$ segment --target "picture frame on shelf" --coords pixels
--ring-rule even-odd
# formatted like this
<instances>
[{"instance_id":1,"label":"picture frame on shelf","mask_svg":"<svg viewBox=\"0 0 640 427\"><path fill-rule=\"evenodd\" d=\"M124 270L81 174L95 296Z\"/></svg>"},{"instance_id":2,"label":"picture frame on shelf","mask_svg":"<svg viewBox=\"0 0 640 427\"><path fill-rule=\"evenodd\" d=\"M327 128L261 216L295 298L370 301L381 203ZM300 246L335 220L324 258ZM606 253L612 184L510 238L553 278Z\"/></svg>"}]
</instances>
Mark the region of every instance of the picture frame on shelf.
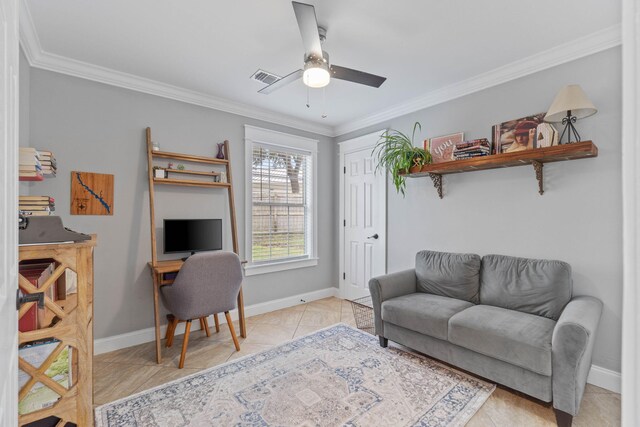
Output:
<instances>
[{"instance_id":1,"label":"picture frame on shelf","mask_svg":"<svg viewBox=\"0 0 640 427\"><path fill-rule=\"evenodd\" d=\"M546 113L543 112L504 122L493 126L492 131L494 145L496 154L508 153L513 152L528 150L536 148L537 134L539 125L543 124Z\"/></svg>"},{"instance_id":2,"label":"picture frame on shelf","mask_svg":"<svg viewBox=\"0 0 640 427\"><path fill-rule=\"evenodd\" d=\"M464 132L459 132L427 139L424 142L424 149L430 153L432 158L432 163L440 163L454 160L453 156L453 152L456 145L464 141Z\"/></svg>"}]
</instances>

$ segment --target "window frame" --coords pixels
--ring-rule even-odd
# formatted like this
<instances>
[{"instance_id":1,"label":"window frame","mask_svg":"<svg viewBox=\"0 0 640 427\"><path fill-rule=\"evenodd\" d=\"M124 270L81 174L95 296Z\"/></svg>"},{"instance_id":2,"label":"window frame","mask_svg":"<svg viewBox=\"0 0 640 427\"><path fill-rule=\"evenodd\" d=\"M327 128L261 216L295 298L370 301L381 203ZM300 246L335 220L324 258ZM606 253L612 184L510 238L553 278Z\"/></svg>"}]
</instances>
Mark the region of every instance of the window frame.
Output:
<instances>
[{"instance_id":1,"label":"window frame","mask_svg":"<svg viewBox=\"0 0 640 427\"><path fill-rule=\"evenodd\" d=\"M314 266L318 264L317 246L317 158L318 140L257 127L245 124L245 238L245 258L248 262L245 266L245 275L249 276L287 270ZM311 160L311 172L310 176L311 182L308 186L310 193L308 211L309 218L307 220L310 224L307 237L309 241L308 245L309 251L308 257L296 259L287 259L281 260L253 262L252 258L253 236L253 202L252 198L253 174L252 166L254 145L267 145L276 149L302 151L309 153Z\"/></svg>"}]
</instances>

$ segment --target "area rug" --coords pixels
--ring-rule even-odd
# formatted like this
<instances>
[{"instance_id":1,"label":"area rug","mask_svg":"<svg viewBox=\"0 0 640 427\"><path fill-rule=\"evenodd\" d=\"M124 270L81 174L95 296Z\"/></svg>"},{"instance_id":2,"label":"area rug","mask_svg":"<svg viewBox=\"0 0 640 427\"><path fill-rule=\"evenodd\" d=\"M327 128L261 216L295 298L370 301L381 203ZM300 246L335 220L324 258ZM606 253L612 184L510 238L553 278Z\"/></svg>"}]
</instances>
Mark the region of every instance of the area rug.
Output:
<instances>
[{"instance_id":1,"label":"area rug","mask_svg":"<svg viewBox=\"0 0 640 427\"><path fill-rule=\"evenodd\" d=\"M259 353L247 356L96 408L96 427L149 426L357 426L463 426L478 410L494 390L495 386L421 356L393 348L381 348L376 337L343 324L339 324Z\"/></svg>"}]
</instances>

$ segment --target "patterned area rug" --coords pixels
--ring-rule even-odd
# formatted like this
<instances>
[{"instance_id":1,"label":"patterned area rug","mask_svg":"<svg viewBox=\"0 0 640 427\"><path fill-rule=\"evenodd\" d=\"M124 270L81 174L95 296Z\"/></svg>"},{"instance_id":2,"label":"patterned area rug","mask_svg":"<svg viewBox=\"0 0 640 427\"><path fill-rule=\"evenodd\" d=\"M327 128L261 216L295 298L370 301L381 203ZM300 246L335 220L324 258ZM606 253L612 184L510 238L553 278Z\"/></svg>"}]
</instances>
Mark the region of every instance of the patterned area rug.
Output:
<instances>
[{"instance_id":1,"label":"patterned area rug","mask_svg":"<svg viewBox=\"0 0 640 427\"><path fill-rule=\"evenodd\" d=\"M96 408L96 427L147 426L352 426L463 426L477 411L496 387L492 385L423 357L393 348L382 349L375 337L342 323L265 351L230 362Z\"/></svg>"}]
</instances>

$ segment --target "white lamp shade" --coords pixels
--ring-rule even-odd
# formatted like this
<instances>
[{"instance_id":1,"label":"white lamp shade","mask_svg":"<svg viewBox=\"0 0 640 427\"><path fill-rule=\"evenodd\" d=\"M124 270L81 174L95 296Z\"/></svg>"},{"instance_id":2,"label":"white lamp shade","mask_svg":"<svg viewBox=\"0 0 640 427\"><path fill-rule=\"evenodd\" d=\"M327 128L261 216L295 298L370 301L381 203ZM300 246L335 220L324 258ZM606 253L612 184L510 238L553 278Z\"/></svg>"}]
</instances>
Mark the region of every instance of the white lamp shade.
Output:
<instances>
[{"instance_id":1,"label":"white lamp shade","mask_svg":"<svg viewBox=\"0 0 640 427\"><path fill-rule=\"evenodd\" d=\"M567 115L567 111L571 111L571 115L579 119L587 117L594 114L598 111L579 85L568 85L563 88L556 96L547 113L544 119L545 122L561 122Z\"/></svg>"}]
</instances>

